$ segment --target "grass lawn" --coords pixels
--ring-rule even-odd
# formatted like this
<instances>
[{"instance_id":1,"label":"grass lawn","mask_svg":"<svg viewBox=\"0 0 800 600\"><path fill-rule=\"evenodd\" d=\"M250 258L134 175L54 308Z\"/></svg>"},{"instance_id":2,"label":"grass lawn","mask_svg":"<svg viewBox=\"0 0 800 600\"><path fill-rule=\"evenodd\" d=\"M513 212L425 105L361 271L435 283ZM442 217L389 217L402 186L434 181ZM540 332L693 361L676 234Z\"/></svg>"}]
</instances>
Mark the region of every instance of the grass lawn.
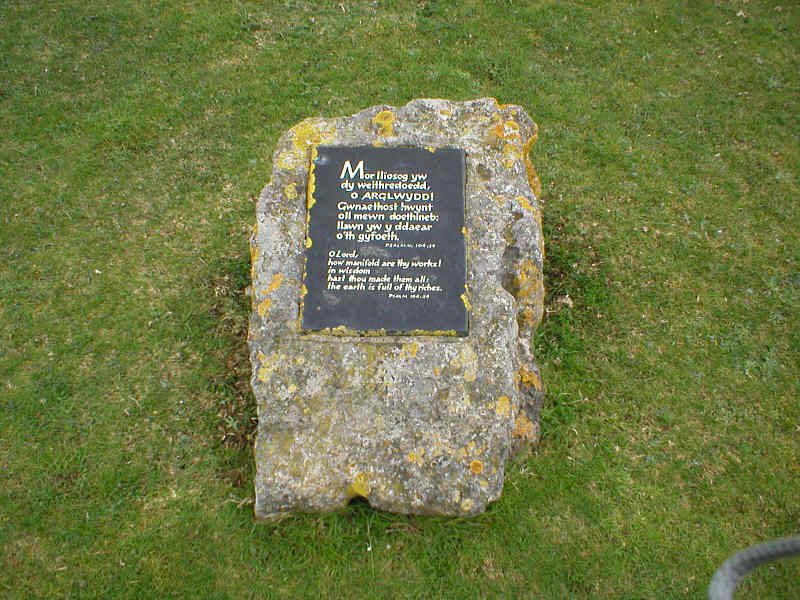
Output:
<instances>
[{"instance_id":1,"label":"grass lawn","mask_svg":"<svg viewBox=\"0 0 800 600\"><path fill-rule=\"evenodd\" d=\"M0 597L7 598L693 598L701 598L716 566L741 547L800 531L800 7L793 1L620 2L466 1L96 2L0 2ZM541 128L531 156L542 180L547 251L547 313L535 341L547 391L542 442L531 455L509 465L503 497L479 518L460 520L382 514L357 503L334 515L299 515L272 526L253 519L253 405L245 343L250 231L256 198L270 174L272 148L281 133L307 116L349 114L376 104L401 105L415 97L482 98L523 105ZM757 570L740 588L740 598L796 598L800 559L788 559Z\"/></svg>"}]
</instances>

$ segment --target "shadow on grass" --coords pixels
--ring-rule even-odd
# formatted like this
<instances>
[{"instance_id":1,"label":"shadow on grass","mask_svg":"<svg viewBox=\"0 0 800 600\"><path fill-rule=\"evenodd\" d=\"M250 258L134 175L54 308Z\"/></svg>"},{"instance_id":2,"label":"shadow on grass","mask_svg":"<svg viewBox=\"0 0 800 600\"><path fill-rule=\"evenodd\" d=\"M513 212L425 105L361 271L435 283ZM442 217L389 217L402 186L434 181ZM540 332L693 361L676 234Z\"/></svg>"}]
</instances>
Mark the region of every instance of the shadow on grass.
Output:
<instances>
[{"instance_id":1,"label":"shadow on grass","mask_svg":"<svg viewBox=\"0 0 800 600\"><path fill-rule=\"evenodd\" d=\"M552 206L556 210L542 223L547 252L544 264L545 304L545 316L537 332L535 341L537 358L542 367L546 365L556 373L569 373L570 378L587 380L593 341L586 334L595 330L599 321L613 315L615 300L606 248L582 226L580 216L569 209ZM549 388L542 412L542 431L545 438L555 436L574 424L584 407L569 394Z\"/></svg>"},{"instance_id":2,"label":"shadow on grass","mask_svg":"<svg viewBox=\"0 0 800 600\"><path fill-rule=\"evenodd\" d=\"M241 256L222 258L208 265L205 275L204 288L209 290L208 304L214 328L210 334L216 338L213 353L213 369L207 372L207 387L215 401L216 409L214 439L218 441L213 447L221 453L221 477L236 488L247 488L253 480L254 470L253 442L257 426L256 405L250 385L251 368L247 346L247 335L250 306L249 294L247 288L250 282L250 257L244 251Z\"/></svg>"}]
</instances>

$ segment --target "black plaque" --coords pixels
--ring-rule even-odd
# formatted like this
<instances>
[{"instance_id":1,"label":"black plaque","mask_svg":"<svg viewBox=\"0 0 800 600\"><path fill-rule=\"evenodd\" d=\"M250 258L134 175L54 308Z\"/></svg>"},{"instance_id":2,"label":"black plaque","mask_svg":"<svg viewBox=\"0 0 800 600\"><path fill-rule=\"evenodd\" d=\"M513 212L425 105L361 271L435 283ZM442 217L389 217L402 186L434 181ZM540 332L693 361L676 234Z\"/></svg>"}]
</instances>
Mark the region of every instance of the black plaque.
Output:
<instances>
[{"instance_id":1,"label":"black plaque","mask_svg":"<svg viewBox=\"0 0 800 600\"><path fill-rule=\"evenodd\" d=\"M307 332L326 332L347 335L466 335L468 331L468 302L466 286L466 252L464 222L465 159L463 150L448 148L439 149L319 146L309 174L307 241L301 328Z\"/></svg>"}]
</instances>

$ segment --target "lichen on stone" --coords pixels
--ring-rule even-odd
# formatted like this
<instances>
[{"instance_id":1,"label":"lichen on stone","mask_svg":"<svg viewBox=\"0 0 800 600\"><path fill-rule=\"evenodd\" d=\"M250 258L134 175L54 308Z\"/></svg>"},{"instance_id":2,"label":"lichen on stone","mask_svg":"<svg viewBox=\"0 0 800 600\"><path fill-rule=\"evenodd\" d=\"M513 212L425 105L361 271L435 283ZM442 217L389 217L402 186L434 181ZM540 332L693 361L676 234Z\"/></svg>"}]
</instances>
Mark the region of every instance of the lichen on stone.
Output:
<instances>
[{"instance_id":1,"label":"lichen on stone","mask_svg":"<svg viewBox=\"0 0 800 600\"><path fill-rule=\"evenodd\" d=\"M393 133L393 124L395 120L395 114L390 110L382 110L376 114L372 121L379 126L378 135L383 136L391 136Z\"/></svg>"},{"instance_id":2,"label":"lichen on stone","mask_svg":"<svg viewBox=\"0 0 800 600\"><path fill-rule=\"evenodd\" d=\"M331 511L359 496L376 508L405 514L476 515L501 496L506 459L539 439L538 411L544 393L530 340L542 315L544 258L539 184L528 154L537 135L537 127L522 108L485 98L464 102L421 98L401 107L375 106L348 117L306 119L287 131L279 140L273 156L272 178L259 199L251 244L253 308L248 335L259 424L256 440L255 512L260 518L276 519L293 511ZM455 331L358 332L338 327L314 334L301 330L305 246L313 242L307 235L307 207L315 201L315 182L309 168L320 144L354 146L411 146L430 149L451 147L463 149L466 155L465 226L463 232L468 242L467 284L461 299L471 316L468 336L457 336Z\"/></svg>"}]
</instances>

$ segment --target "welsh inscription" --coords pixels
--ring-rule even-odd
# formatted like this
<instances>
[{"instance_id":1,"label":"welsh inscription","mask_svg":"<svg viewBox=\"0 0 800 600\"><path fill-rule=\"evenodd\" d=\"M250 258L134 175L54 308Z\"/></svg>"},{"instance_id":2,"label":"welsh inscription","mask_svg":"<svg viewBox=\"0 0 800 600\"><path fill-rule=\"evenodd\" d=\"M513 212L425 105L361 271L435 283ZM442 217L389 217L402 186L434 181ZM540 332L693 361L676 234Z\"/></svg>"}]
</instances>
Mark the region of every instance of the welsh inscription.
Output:
<instances>
[{"instance_id":1,"label":"welsh inscription","mask_svg":"<svg viewBox=\"0 0 800 600\"><path fill-rule=\"evenodd\" d=\"M348 332L378 334L385 333L466 335L468 326L468 301L465 283L466 257L464 226L464 152L456 149L349 147L320 146L310 169L308 228L302 327L308 332L339 329Z\"/></svg>"}]
</instances>

